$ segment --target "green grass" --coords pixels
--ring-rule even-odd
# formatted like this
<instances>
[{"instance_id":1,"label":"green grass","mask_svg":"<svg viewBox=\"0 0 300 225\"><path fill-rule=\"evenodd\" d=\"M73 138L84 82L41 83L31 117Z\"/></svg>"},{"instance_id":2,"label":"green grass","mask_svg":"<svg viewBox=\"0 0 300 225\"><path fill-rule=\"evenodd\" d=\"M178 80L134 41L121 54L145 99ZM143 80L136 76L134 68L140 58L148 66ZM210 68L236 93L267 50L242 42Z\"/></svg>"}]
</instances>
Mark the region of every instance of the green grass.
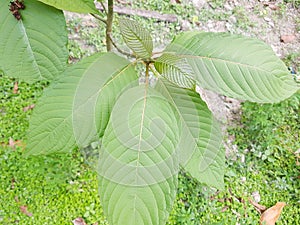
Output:
<instances>
[{"instance_id":1,"label":"green grass","mask_svg":"<svg viewBox=\"0 0 300 225\"><path fill-rule=\"evenodd\" d=\"M28 119L32 111L23 112L23 108L29 105L36 103L37 99L42 93L43 88L48 84L45 82L38 82L31 85L23 82L19 82L18 94L13 94L13 89L15 80L0 76L0 85L1 89L0 102L0 129L1 133L0 146L0 224L30 224L34 225L41 224L71 224L72 220L78 217L84 217L89 224L98 221L99 224L106 224L101 209L97 192L97 187L96 174L91 171L84 163L82 158L76 151L72 154L34 157L25 158L23 155L24 147L20 146L13 147L8 145L10 137L15 141L19 140L23 143L25 142L24 138L28 127ZM28 206L28 212L32 213L32 216L28 216L21 212L20 206Z\"/></svg>"}]
</instances>

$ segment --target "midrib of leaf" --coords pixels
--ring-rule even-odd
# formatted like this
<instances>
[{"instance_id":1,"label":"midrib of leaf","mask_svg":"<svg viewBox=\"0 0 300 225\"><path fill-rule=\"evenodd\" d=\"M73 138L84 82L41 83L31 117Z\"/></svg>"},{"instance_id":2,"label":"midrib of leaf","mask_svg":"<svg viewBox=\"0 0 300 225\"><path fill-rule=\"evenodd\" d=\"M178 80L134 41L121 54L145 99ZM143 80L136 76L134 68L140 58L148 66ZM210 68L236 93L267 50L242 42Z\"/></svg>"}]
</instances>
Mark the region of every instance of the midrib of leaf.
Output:
<instances>
[{"instance_id":1,"label":"midrib of leaf","mask_svg":"<svg viewBox=\"0 0 300 225\"><path fill-rule=\"evenodd\" d=\"M138 172L140 157L141 149L141 145L143 129L146 106L147 100L147 92L148 88L147 84L146 84L144 92L144 99L142 113L141 118L141 122L139 138L138 152L136 166L135 170L136 176L136 180L138 177ZM138 211L136 211L137 205L136 207L137 199L138 196L135 192L134 201L134 214L138 213ZM136 182L137 183L138 183L137 179Z\"/></svg>"},{"instance_id":2,"label":"midrib of leaf","mask_svg":"<svg viewBox=\"0 0 300 225\"><path fill-rule=\"evenodd\" d=\"M141 38L137 35L136 34L133 29L129 28L128 28L140 43L142 43L142 45L147 52L147 53L152 54L148 52L146 44L143 40L142 38Z\"/></svg>"},{"instance_id":3,"label":"midrib of leaf","mask_svg":"<svg viewBox=\"0 0 300 225\"><path fill-rule=\"evenodd\" d=\"M21 23L21 27L20 25L22 31L23 31L25 37L25 41L27 45L27 47L28 45L30 49L29 54L31 54L34 59L34 65L33 65L35 69L37 69L39 72L39 79L43 78L42 77L42 74L36 61L36 58L34 54L33 53L32 47L30 43L29 38L28 38L26 30L22 20L20 20L22 24Z\"/></svg>"},{"instance_id":4,"label":"midrib of leaf","mask_svg":"<svg viewBox=\"0 0 300 225\"><path fill-rule=\"evenodd\" d=\"M107 86L121 75L122 75L122 72L129 68L129 67L135 63L135 61L130 63L120 70L115 70L120 72L116 73L117 72L112 73L112 75L113 77L107 82L96 92L94 92L96 93L92 95L85 101L87 102L94 97L98 95L106 88L107 88ZM78 107L77 108L77 109L73 111L76 112L84 106L84 104L83 104ZM88 68L92 67L94 64L98 62L98 60L95 61L95 62L91 64ZM74 108L74 103L76 102L73 102L73 107L71 108ZM72 113L71 117L73 115ZM76 91L75 92L76 94Z\"/></svg>"},{"instance_id":5,"label":"midrib of leaf","mask_svg":"<svg viewBox=\"0 0 300 225\"><path fill-rule=\"evenodd\" d=\"M235 65L240 71L242 73L241 67L247 68L248 71L255 71L267 74L269 74L265 76L272 76L272 72L269 71L256 66L250 65L246 63L235 62L233 61L218 58L214 57L200 56L187 54L183 54L174 52L167 52L167 51L164 53L174 54L189 59L197 59L202 61L206 60L211 62L213 65L215 70L219 73L216 66L215 67L215 62L217 61L224 64L229 72L231 75L231 73L228 67L228 64ZM246 79L242 78L244 79L242 80L246 82L248 87L248 91L253 92L251 93L257 97L259 97L256 92L260 92L261 96L262 95L264 94L260 91L260 89L255 92L252 91L254 90L250 88L249 84ZM273 87L267 86L265 82L260 82L260 85L263 85L265 89L266 89L270 92L268 93L273 93L273 96L277 94L273 92L276 91L271 88ZM227 81L223 75L219 77L228 87L232 86L232 83L228 85L228 79ZM240 89L242 91L242 87L237 83L235 79L230 80L236 83L235 87ZM274 79L281 81L281 77L274 76ZM216 81L213 76L211 78L216 84ZM262 79L259 77L257 77L257 79Z\"/></svg>"},{"instance_id":6,"label":"midrib of leaf","mask_svg":"<svg viewBox=\"0 0 300 225\"><path fill-rule=\"evenodd\" d=\"M135 63L133 62L131 63L126 66L121 70L120 71L118 74L114 73L112 74L117 74L111 79L101 88L100 88L98 92L97 92L89 98L89 100L93 97L100 93L101 92L107 87L109 83L113 82L113 80L117 78L121 75L123 71L127 69L127 68L133 64ZM56 127L58 128L64 125L64 124L67 120L71 119L72 115L73 116L73 110L72 112L72 113L68 116L64 118L62 123L61 123ZM98 62L98 60L96 60L96 61L92 63L88 66L87 70L93 66L94 64ZM77 108L74 112L76 112L82 107L84 106L82 104L79 108L78 106ZM72 111L74 108L74 107L72 107ZM73 101L73 106L74 106L74 102ZM118 71L117 69L116 71ZM75 92L76 94L76 91Z\"/></svg>"},{"instance_id":7,"label":"midrib of leaf","mask_svg":"<svg viewBox=\"0 0 300 225\"><path fill-rule=\"evenodd\" d=\"M146 84L144 92L144 96L143 97L144 101L143 102L143 106L141 118L141 122L139 138L138 153L136 167L136 176L137 174L137 170L139 162L140 154L141 145L143 129L145 113L147 100L147 84Z\"/></svg>"},{"instance_id":8,"label":"midrib of leaf","mask_svg":"<svg viewBox=\"0 0 300 225\"><path fill-rule=\"evenodd\" d=\"M265 72L270 73L270 71L262 69L263 68L256 67L252 65L232 61L218 58L212 57L202 56L198 56L186 54L177 53L175 52L170 52L166 51L163 53L174 54L185 58L200 59L206 59L210 61L218 61L226 63L231 64L242 66L249 68L250 68Z\"/></svg>"}]
</instances>

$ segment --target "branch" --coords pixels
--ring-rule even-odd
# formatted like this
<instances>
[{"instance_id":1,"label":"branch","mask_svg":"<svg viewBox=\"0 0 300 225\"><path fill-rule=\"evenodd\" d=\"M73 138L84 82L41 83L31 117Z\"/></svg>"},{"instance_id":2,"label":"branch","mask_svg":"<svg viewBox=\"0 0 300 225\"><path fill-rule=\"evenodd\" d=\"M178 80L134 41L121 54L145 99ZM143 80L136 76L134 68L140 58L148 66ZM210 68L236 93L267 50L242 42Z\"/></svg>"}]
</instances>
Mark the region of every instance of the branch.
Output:
<instances>
[{"instance_id":1,"label":"branch","mask_svg":"<svg viewBox=\"0 0 300 225\"><path fill-rule=\"evenodd\" d=\"M107 15L108 13L103 2L101 0L100 3L102 7L105 14Z\"/></svg>"},{"instance_id":2,"label":"branch","mask_svg":"<svg viewBox=\"0 0 300 225\"><path fill-rule=\"evenodd\" d=\"M126 52L119 48L113 40L111 36L109 36L111 42L114 47L116 48L118 52L122 54L132 58L136 58L136 56L130 53Z\"/></svg>"},{"instance_id":3,"label":"branch","mask_svg":"<svg viewBox=\"0 0 300 225\"><path fill-rule=\"evenodd\" d=\"M112 0L108 0L108 5L107 18L106 25L107 23L106 30L106 47L108 52L110 52L112 49L112 45L111 38L110 38L112 30L112 26L114 10L114 3L113 5L114 1Z\"/></svg>"},{"instance_id":4,"label":"branch","mask_svg":"<svg viewBox=\"0 0 300 225\"><path fill-rule=\"evenodd\" d=\"M92 16L102 22L106 25L107 23L105 19L104 19L98 15L97 14L91 13Z\"/></svg>"}]
</instances>

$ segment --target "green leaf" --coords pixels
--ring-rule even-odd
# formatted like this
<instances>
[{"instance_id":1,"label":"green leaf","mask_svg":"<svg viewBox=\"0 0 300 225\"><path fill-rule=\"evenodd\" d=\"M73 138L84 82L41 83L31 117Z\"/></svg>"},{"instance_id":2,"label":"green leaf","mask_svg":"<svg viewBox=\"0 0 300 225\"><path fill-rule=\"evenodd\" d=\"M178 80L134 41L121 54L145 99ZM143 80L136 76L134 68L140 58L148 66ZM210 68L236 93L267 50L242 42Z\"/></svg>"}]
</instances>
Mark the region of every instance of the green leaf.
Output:
<instances>
[{"instance_id":1,"label":"green leaf","mask_svg":"<svg viewBox=\"0 0 300 225\"><path fill-rule=\"evenodd\" d=\"M27 155L31 155L46 154L58 152L70 152L76 145L83 147L99 137L104 131L108 122L111 110L117 98L124 90L137 84L137 75L133 68L133 65L125 59L112 53L101 54L101 53L86 58L78 63L67 68L62 77L45 90L43 95L36 106L30 121L27 144Z\"/></svg>"},{"instance_id":2,"label":"green leaf","mask_svg":"<svg viewBox=\"0 0 300 225\"><path fill-rule=\"evenodd\" d=\"M174 54L180 57L186 58L193 69L193 74L194 78L202 88L206 88L221 94L241 99L259 102L277 102L289 97L299 89L296 83L284 64L274 53L271 48L261 41L255 39L224 33L186 32L177 36L170 45L166 48L165 53ZM179 80L182 78L175 78Z\"/></svg>"},{"instance_id":3,"label":"green leaf","mask_svg":"<svg viewBox=\"0 0 300 225\"><path fill-rule=\"evenodd\" d=\"M149 32L142 27L141 26L141 25L136 22L135 21L122 18L119 21L120 30L124 40L128 47L133 51L136 56L140 58L147 59L151 58L153 49L153 43L152 38Z\"/></svg>"},{"instance_id":4,"label":"green leaf","mask_svg":"<svg viewBox=\"0 0 300 225\"><path fill-rule=\"evenodd\" d=\"M154 64L157 71L164 77L170 81L176 84L180 87L187 88L194 88L195 86L195 82L191 76L192 76L193 71L191 67L187 62L186 59L181 57L177 55L165 53L157 59L156 60Z\"/></svg>"},{"instance_id":5,"label":"green leaf","mask_svg":"<svg viewBox=\"0 0 300 225\"><path fill-rule=\"evenodd\" d=\"M113 109L110 120L103 136L98 169L99 179L99 186L100 196L103 208L110 224L119 225L127 225L165 224L172 207L176 194L178 167L178 158L176 150L180 136L180 128L177 124L177 118L174 112L174 109L162 95L153 89L147 86L139 86L130 89L123 93L117 101Z\"/></svg>"},{"instance_id":6,"label":"green leaf","mask_svg":"<svg viewBox=\"0 0 300 225\"><path fill-rule=\"evenodd\" d=\"M36 1L25 1L25 10L19 10L22 17L21 21L16 19L9 10L10 0L1 0L0 5L0 68L7 76L20 78L30 82L40 79L44 79L51 80L61 73L65 69L68 57L67 42L67 34L65 20L62 11L56 9Z\"/></svg>"},{"instance_id":7,"label":"green leaf","mask_svg":"<svg viewBox=\"0 0 300 225\"><path fill-rule=\"evenodd\" d=\"M158 80L157 84L155 88L167 98L176 108L182 123L182 134L180 143L178 148L178 152L181 166L195 178L201 182L206 184L212 186L222 189L224 188L224 178L225 156L224 150L221 149L222 136L220 127L218 123L214 118L207 106L205 102L201 100L200 96L197 92L187 89L180 88L174 85L162 78Z\"/></svg>"},{"instance_id":8,"label":"green leaf","mask_svg":"<svg viewBox=\"0 0 300 225\"><path fill-rule=\"evenodd\" d=\"M93 0L71 0L73 1L67 0L37 0L39 1L54 7L58 9L74 12L81 13L94 13L99 14L99 12L96 8Z\"/></svg>"}]
</instances>

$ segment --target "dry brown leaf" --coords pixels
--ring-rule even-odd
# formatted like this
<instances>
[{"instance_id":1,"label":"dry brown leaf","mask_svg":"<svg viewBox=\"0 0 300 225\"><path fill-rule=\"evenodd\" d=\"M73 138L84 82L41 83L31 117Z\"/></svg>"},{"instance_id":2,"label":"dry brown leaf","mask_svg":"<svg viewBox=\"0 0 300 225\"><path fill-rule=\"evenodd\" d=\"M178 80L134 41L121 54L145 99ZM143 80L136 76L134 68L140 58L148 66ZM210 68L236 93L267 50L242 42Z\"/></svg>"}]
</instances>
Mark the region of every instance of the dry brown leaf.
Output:
<instances>
[{"instance_id":1,"label":"dry brown leaf","mask_svg":"<svg viewBox=\"0 0 300 225\"><path fill-rule=\"evenodd\" d=\"M287 203L281 202L277 202L276 205L273 206L268 209L261 215L260 222L261 225L265 224L266 225L275 225L275 223L278 219L281 213L283 208L286 204Z\"/></svg>"},{"instance_id":2,"label":"dry brown leaf","mask_svg":"<svg viewBox=\"0 0 300 225\"><path fill-rule=\"evenodd\" d=\"M84 219L80 217L78 218L77 218L72 221L74 225L87 225L84 220Z\"/></svg>"},{"instance_id":3,"label":"dry brown leaf","mask_svg":"<svg viewBox=\"0 0 300 225\"><path fill-rule=\"evenodd\" d=\"M18 204L20 202L17 195L16 197L15 195L14 199Z\"/></svg>"},{"instance_id":4,"label":"dry brown leaf","mask_svg":"<svg viewBox=\"0 0 300 225\"><path fill-rule=\"evenodd\" d=\"M249 201L260 214L261 214L268 208L264 206L259 204L251 199L249 199Z\"/></svg>"},{"instance_id":5,"label":"dry brown leaf","mask_svg":"<svg viewBox=\"0 0 300 225\"><path fill-rule=\"evenodd\" d=\"M221 212L225 212L229 207L230 206L224 206L221 211Z\"/></svg>"},{"instance_id":6,"label":"dry brown leaf","mask_svg":"<svg viewBox=\"0 0 300 225\"><path fill-rule=\"evenodd\" d=\"M8 147L14 148L15 146L15 142L11 136L9 139L8 145L10 146Z\"/></svg>"},{"instance_id":7,"label":"dry brown leaf","mask_svg":"<svg viewBox=\"0 0 300 225\"><path fill-rule=\"evenodd\" d=\"M30 217L32 216L32 213L28 212L27 208L29 208L27 206L23 205L21 206L20 207L20 211L24 214Z\"/></svg>"},{"instance_id":8,"label":"dry brown leaf","mask_svg":"<svg viewBox=\"0 0 300 225\"><path fill-rule=\"evenodd\" d=\"M11 181L11 189L14 189L15 188L15 184L16 182L15 178L12 178Z\"/></svg>"},{"instance_id":9,"label":"dry brown leaf","mask_svg":"<svg viewBox=\"0 0 300 225\"><path fill-rule=\"evenodd\" d=\"M34 108L35 106L35 104L31 104L31 105L24 107L23 110L25 112Z\"/></svg>"},{"instance_id":10,"label":"dry brown leaf","mask_svg":"<svg viewBox=\"0 0 300 225\"><path fill-rule=\"evenodd\" d=\"M24 148L25 148L25 144L20 140L18 140L14 141L13 138L10 137L8 142L8 146L14 149L15 149L16 145L17 146Z\"/></svg>"},{"instance_id":11,"label":"dry brown leaf","mask_svg":"<svg viewBox=\"0 0 300 225\"><path fill-rule=\"evenodd\" d=\"M280 40L280 41L284 43L288 43L293 42L296 38L296 36L292 34L288 35L281 35Z\"/></svg>"},{"instance_id":12,"label":"dry brown leaf","mask_svg":"<svg viewBox=\"0 0 300 225\"><path fill-rule=\"evenodd\" d=\"M14 83L13 94L17 94L18 92L18 82L17 81Z\"/></svg>"}]
</instances>

